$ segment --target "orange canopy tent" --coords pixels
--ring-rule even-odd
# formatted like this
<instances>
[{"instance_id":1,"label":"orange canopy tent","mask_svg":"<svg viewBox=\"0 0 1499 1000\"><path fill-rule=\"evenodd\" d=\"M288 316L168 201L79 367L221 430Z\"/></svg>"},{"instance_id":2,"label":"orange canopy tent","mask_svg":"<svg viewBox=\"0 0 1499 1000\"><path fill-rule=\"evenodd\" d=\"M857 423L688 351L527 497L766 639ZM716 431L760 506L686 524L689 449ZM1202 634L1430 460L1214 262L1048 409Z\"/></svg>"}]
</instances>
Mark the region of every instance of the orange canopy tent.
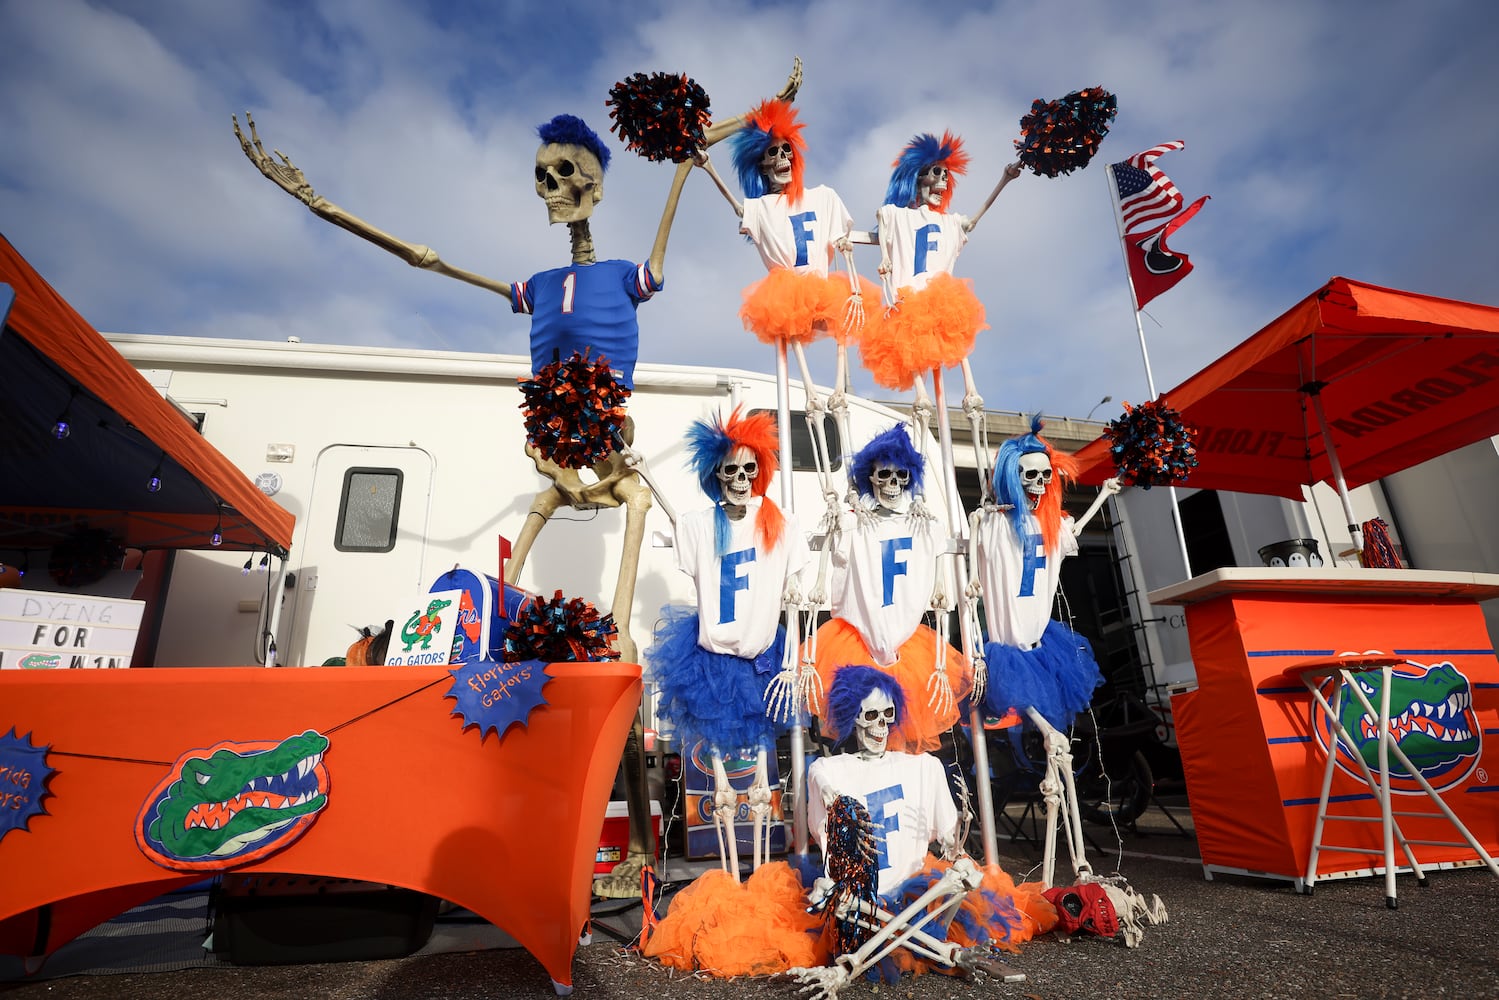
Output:
<instances>
[{"instance_id":1,"label":"orange canopy tent","mask_svg":"<svg viewBox=\"0 0 1499 1000\"><path fill-rule=\"evenodd\" d=\"M1199 435L1196 448L1199 463L1186 482L1189 487L1303 498L1303 486L1329 481L1342 493L1499 432L1499 308L1394 290L1335 276L1322 288L1163 397ZM1109 440L1100 438L1079 451L1080 482L1095 486L1114 473Z\"/></svg>"},{"instance_id":2,"label":"orange canopy tent","mask_svg":"<svg viewBox=\"0 0 1499 1000\"><path fill-rule=\"evenodd\" d=\"M6 432L0 456L0 552L49 548L84 528L102 530L129 548L207 548L217 530L224 549L261 550L284 555L291 541L294 516L262 494L236 466L200 436L192 420L162 396L54 290L4 238L0 237L0 425ZM71 429L62 439L53 432L62 421ZM146 486L153 477L161 483L154 493Z\"/></svg>"}]
</instances>

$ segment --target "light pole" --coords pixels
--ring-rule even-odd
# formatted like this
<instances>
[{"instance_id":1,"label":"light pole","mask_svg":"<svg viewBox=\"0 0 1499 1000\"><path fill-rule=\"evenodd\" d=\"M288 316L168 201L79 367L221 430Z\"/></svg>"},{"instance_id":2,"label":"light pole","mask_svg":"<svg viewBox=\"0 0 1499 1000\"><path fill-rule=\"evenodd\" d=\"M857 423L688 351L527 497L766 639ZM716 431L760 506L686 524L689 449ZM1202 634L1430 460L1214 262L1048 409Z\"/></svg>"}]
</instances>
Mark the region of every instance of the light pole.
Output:
<instances>
[{"instance_id":1,"label":"light pole","mask_svg":"<svg viewBox=\"0 0 1499 1000\"><path fill-rule=\"evenodd\" d=\"M1093 406L1085 419L1091 420L1094 412L1101 406L1112 401L1112 395L1105 395L1098 403Z\"/></svg>"}]
</instances>

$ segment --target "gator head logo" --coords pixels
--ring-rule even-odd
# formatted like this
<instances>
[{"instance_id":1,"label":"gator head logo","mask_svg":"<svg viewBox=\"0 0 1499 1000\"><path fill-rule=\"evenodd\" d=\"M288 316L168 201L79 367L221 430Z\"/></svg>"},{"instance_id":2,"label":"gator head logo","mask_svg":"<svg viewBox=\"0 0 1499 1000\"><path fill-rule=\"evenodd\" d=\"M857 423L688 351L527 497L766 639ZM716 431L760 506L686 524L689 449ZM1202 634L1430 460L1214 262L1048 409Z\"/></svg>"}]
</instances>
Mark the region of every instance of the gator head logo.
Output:
<instances>
[{"instance_id":1,"label":"gator head logo","mask_svg":"<svg viewBox=\"0 0 1499 1000\"><path fill-rule=\"evenodd\" d=\"M207 751L190 751L177 760L172 773L150 792L136 822L135 835L139 848L152 861L171 870L223 870L259 860L291 844L303 834L327 802L330 778L322 760L330 741L319 733L308 731L283 741L221 742Z\"/></svg>"},{"instance_id":2,"label":"gator head logo","mask_svg":"<svg viewBox=\"0 0 1499 1000\"><path fill-rule=\"evenodd\" d=\"M1481 751L1480 729L1472 705L1472 690L1469 680L1450 661L1430 666L1409 662L1392 668L1389 682L1391 728L1397 745L1426 780L1439 792L1458 785L1477 767ZM1372 771L1378 772L1378 715L1371 715L1351 692L1344 692L1338 719L1353 739L1353 746L1338 740L1336 762L1346 773L1363 779L1352 754L1357 753ZM1422 795L1421 786L1393 753L1389 759L1391 792ZM1354 682L1376 711L1382 701L1383 674L1373 671L1354 675ZM1332 734L1323 713L1314 713L1313 728L1324 752L1333 744ZM1325 683L1323 693L1331 703L1334 693L1332 679Z\"/></svg>"}]
</instances>

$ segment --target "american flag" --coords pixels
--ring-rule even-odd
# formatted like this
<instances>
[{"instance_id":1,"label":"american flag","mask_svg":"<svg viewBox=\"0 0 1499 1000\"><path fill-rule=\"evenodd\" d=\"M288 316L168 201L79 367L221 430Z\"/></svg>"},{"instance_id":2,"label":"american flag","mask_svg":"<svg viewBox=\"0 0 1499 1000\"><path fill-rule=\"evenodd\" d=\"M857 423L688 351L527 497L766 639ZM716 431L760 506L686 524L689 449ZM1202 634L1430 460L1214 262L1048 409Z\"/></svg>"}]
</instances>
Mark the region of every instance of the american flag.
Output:
<instances>
[{"instance_id":1,"label":"american flag","mask_svg":"<svg viewBox=\"0 0 1499 1000\"><path fill-rule=\"evenodd\" d=\"M1184 141L1177 140L1158 145L1110 166L1118 190L1120 214L1125 234L1143 226L1171 216L1179 210L1183 203L1183 196L1167 176L1155 166L1155 160L1164 153L1184 149Z\"/></svg>"}]
</instances>

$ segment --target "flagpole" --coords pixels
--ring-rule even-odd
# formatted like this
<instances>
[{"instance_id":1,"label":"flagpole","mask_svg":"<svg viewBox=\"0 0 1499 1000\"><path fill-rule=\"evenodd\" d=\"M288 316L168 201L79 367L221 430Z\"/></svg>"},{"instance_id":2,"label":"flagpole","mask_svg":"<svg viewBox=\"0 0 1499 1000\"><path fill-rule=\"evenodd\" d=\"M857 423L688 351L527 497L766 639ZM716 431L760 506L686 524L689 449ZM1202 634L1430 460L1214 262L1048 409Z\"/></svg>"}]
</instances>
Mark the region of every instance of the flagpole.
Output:
<instances>
[{"instance_id":1,"label":"flagpole","mask_svg":"<svg viewBox=\"0 0 1499 1000\"><path fill-rule=\"evenodd\" d=\"M1141 312L1129 265L1128 251L1125 246L1125 230L1116 178L1112 169L1105 169L1105 173L1118 234L1118 243L1123 259L1125 272L1150 399L1157 399L1157 394L1141 319ZM1190 579L1192 575L1176 487L1168 486L1175 529L1185 572L1185 579Z\"/></svg>"}]
</instances>

